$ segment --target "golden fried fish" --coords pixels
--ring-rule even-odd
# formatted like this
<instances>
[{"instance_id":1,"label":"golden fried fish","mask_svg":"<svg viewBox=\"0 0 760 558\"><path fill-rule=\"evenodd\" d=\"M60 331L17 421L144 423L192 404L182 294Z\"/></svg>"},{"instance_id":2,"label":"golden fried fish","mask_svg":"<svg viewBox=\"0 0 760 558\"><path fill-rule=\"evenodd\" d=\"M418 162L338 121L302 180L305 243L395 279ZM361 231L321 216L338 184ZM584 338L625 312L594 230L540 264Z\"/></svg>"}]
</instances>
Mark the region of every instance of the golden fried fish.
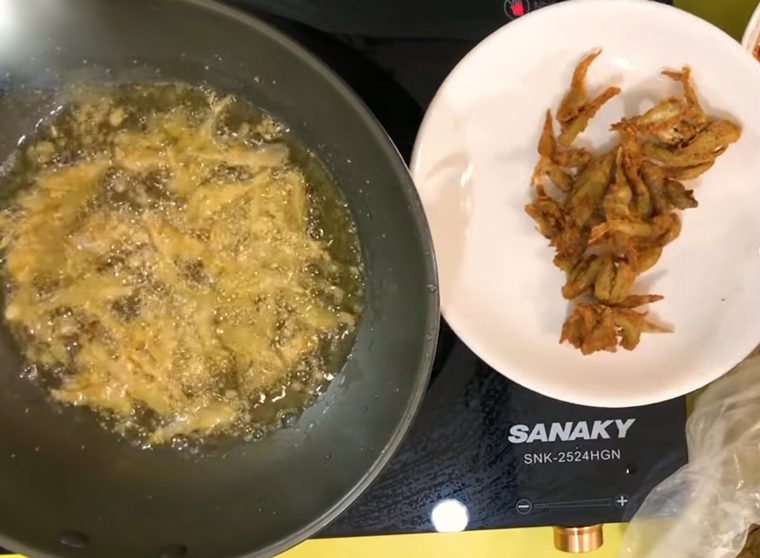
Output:
<instances>
[{"instance_id":1,"label":"golden fried fish","mask_svg":"<svg viewBox=\"0 0 760 558\"><path fill-rule=\"evenodd\" d=\"M526 210L555 251L554 264L567 274L561 293L564 298L578 302L572 309L562 328L561 342L568 341L585 355L600 351L614 352L620 347L631 351L639 344L642 334L670 331L652 323L638 308L663 299L662 295L632 294L637 277L654 267L660 259L664 248L680 235L682 223L679 212L699 206L693 191L683 183L707 172L723 152L741 137L741 127L728 119L711 119L704 111L691 81L691 71L687 66L679 71L665 70L662 74L682 84L682 98L665 98L640 115L622 119L610 128L618 134L619 144L595 158L587 149L571 146L605 102L621 92L617 87L609 87L590 101L585 82L590 66L602 51L597 49L586 55L575 68L571 83L556 113L561 133L555 138L551 111L546 112L538 147L539 159L533 177L535 197ZM556 198L548 194L543 186L546 178L555 186Z\"/></svg>"}]
</instances>

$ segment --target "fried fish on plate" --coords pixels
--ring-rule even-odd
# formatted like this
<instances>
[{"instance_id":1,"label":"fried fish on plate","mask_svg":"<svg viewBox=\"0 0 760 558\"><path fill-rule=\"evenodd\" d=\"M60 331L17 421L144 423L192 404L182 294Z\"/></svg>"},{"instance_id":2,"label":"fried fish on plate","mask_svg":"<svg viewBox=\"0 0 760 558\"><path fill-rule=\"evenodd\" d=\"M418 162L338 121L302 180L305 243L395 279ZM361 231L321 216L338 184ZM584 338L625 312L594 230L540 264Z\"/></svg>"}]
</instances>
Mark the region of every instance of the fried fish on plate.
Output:
<instances>
[{"instance_id":1,"label":"fried fish on plate","mask_svg":"<svg viewBox=\"0 0 760 558\"><path fill-rule=\"evenodd\" d=\"M729 37L702 20L663 4L630 0L598 0L594 2L562 2L540 10L493 33L456 66L432 101L417 137L411 168L432 232L439 272L442 313L457 335L492 368L535 391L571 402L609 407L647 404L681 395L719 376L752 351L760 338L760 256L760 193L756 182L760 172L760 77L756 62ZM635 330L617 328L617 353L598 351L586 357L568 342L559 344L562 326L577 304L593 303L595 281L570 305L561 292L570 272L590 254L601 256L606 249L639 274L627 299L613 307L647 314L649 324L672 326L673 333L653 334L643 328L636 350L625 350L636 342ZM672 77L688 66L699 107L710 118L739 123L743 134L716 159L703 154L719 153L731 135L702 140L684 154L677 151L692 145L703 124L681 81ZM586 194L572 193L578 177L601 156L613 152L606 191L589 215ZM585 106L611 86L622 91L604 103L567 147L558 138ZM577 89L559 114L577 64L595 49L603 49L587 67L581 96ZM591 229L607 223L606 211L621 223L597 230L597 247L588 248ZM550 240L536 230L539 226L524 209L528 203L546 224ZM540 156L551 162L538 171L545 198L531 182ZM631 118L631 142L610 126ZM676 152L676 161L662 162L645 155L644 146L668 159ZM375 198L367 210L384 219L383 205ZM644 161L662 168L667 178L662 187L660 174L642 166ZM587 219L583 228L567 218L571 210ZM543 154L536 151L545 128L550 130ZM633 230L640 221L650 224L645 232ZM652 197L647 180L660 190ZM545 127L547 109L551 109L550 127ZM647 37L632 45L630 36Z\"/></svg>"},{"instance_id":2,"label":"fried fish on plate","mask_svg":"<svg viewBox=\"0 0 760 558\"><path fill-rule=\"evenodd\" d=\"M555 251L554 264L568 275L561 292L565 299L585 298L565 319L560 342L568 341L586 355L599 351L616 352L618 345L631 351L638 346L642 332L662 332L662 328L634 326L649 323L635 318L643 314L605 310L623 302L640 301L647 304L663 297L631 294L638 276L652 268L661 258L663 249L682 233L682 220L677 212L699 206L693 191L680 181L696 178L710 169L721 154L741 137L741 127L731 120L710 118L702 108L688 66L678 71L664 70L661 75L681 84L681 97L667 97L639 115L623 118L611 127L620 143L595 158L586 149L573 146L573 142L605 102L622 91L617 87L609 87L592 101L588 98L586 81L592 62L600 56L602 49L596 49L582 58L575 68L570 85L556 112L561 132L555 140L551 109L546 111L537 149L539 156L532 178L534 198L525 208ZM581 327L596 306L601 325ZM545 188L547 180L557 193L554 198ZM563 164L582 161L582 165Z\"/></svg>"}]
</instances>

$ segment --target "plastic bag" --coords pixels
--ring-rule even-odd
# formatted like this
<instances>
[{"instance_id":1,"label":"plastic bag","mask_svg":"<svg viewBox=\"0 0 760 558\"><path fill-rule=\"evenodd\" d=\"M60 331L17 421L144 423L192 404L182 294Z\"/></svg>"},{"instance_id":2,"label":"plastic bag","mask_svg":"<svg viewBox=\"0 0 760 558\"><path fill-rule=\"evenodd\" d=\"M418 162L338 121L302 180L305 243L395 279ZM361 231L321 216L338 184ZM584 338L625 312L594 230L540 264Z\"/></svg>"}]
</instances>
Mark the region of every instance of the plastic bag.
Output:
<instances>
[{"instance_id":1,"label":"plastic bag","mask_svg":"<svg viewBox=\"0 0 760 558\"><path fill-rule=\"evenodd\" d=\"M760 357L756 356L747 360L708 388L700 397L687 423L686 430L690 463L664 481L652 491L634 517L624 537L619 554L620 558L734 558L741 552L751 525L760 523Z\"/></svg>"}]
</instances>

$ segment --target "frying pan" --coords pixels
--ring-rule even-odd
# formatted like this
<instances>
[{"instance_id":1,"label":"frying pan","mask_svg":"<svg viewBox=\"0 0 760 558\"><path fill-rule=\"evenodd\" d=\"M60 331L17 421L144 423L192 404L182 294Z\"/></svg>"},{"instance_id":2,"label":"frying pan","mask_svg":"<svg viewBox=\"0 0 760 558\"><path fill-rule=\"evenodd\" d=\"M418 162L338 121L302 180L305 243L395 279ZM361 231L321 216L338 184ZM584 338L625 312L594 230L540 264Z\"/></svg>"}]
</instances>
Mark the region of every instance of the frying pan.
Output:
<instances>
[{"instance_id":1,"label":"frying pan","mask_svg":"<svg viewBox=\"0 0 760 558\"><path fill-rule=\"evenodd\" d=\"M104 82L171 80L209 84L221 90L241 94L280 117L323 160L340 185L357 222L367 270L367 303L353 350L343 370L316 404L306 410L296 423L254 443L221 443L195 454L164 448L142 450L101 428L88 410L53 405L42 388L21 376L22 361L8 332L0 328L0 545L34 557L191 558L259 557L273 555L313 534L346 508L380 471L402 439L424 394L435 346L439 317L434 259L427 224L405 166L381 127L351 91L314 57L264 23L221 5L199 0L1 0L0 11L0 158L5 159L22 136L55 107L56 95L69 80Z\"/></svg>"}]
</instances>

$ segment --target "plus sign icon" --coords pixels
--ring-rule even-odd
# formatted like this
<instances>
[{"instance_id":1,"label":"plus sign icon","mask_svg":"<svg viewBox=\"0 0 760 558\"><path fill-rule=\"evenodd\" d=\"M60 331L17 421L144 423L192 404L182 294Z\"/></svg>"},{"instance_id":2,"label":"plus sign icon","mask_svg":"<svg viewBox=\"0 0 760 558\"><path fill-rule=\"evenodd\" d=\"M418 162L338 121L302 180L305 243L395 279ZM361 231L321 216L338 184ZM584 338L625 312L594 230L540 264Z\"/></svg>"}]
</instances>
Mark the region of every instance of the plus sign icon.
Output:
<instances>
[{"instance_id":1,"label":"plus sign icon","mask_svg":"<svg viewBox=\"0 0 760 558\"><path fill-rule=\"evenodd\" d=\"M615 498L614 503L617 508L622 509L626 507L630 500L628 496L624 495L619 495Z\"/></svg>"},{"instance_id":2,"label":"plus sign icon","mask_svg":"<svg viewBox=\"0 0 760 558\"><path fill-rule=\"evenodd\" d=\"M505 14L511 21L539 8L556 3L562 0L505 0L503 6Z\"/></svg>"}]
</instances>

